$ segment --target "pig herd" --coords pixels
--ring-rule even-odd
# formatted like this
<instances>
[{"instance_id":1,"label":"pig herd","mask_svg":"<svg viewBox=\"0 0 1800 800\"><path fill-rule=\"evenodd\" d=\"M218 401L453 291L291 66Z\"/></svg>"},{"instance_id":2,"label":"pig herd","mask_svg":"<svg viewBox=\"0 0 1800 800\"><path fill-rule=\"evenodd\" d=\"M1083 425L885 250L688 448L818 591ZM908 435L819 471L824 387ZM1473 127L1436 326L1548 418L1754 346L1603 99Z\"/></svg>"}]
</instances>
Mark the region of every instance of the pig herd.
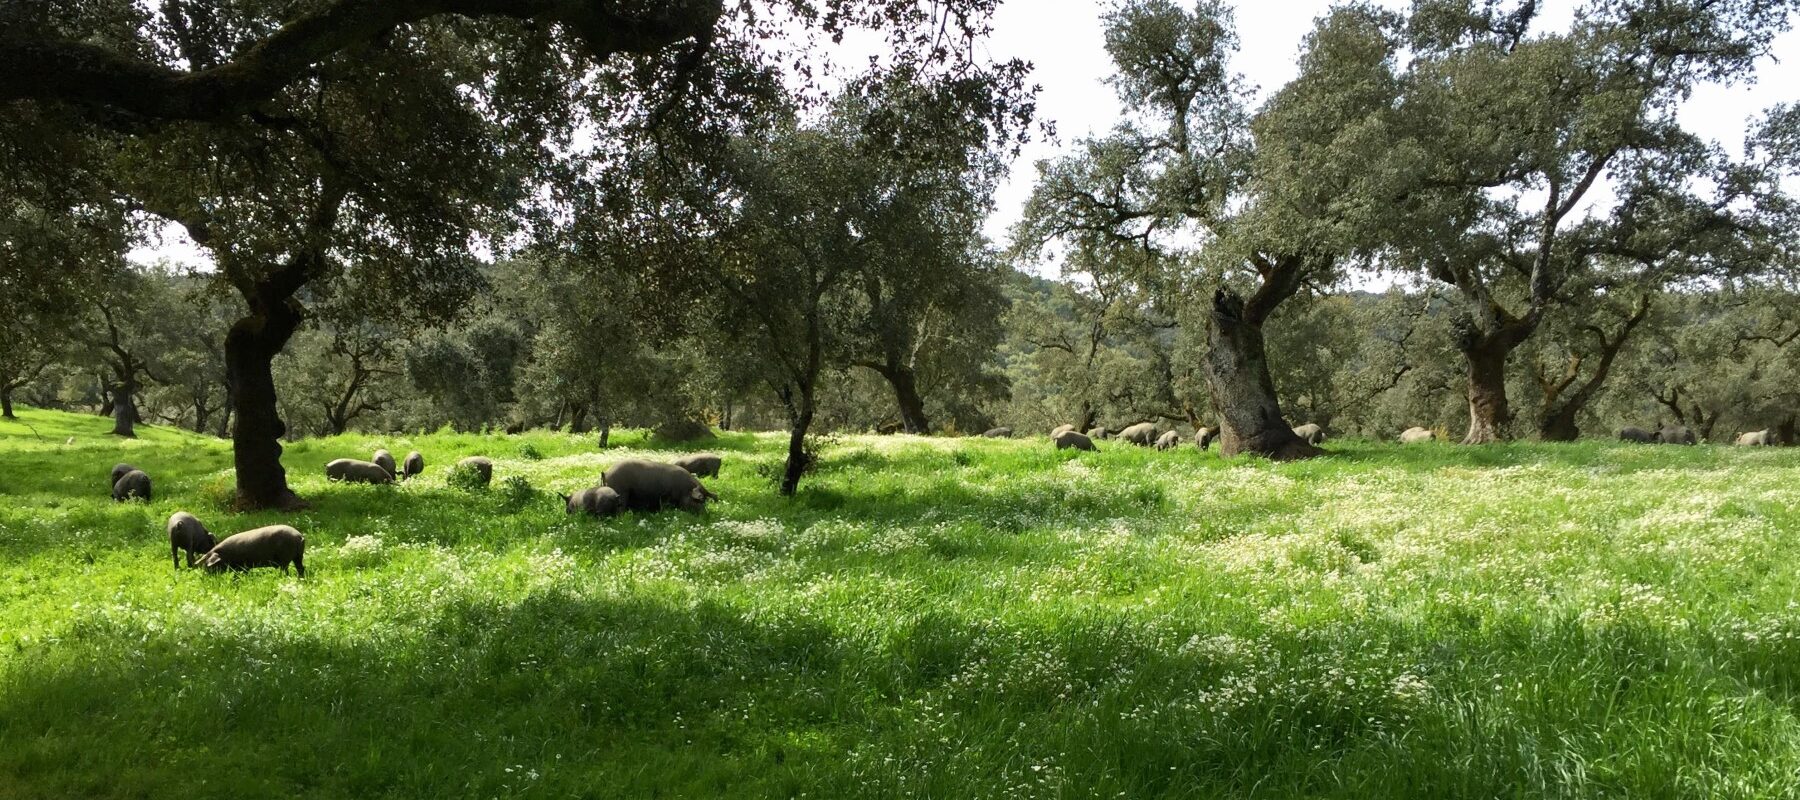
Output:
<instances>
[{"instance_id":1,"label":"pig herd","mask_svg":"<svg viewBox=\"0 0 1800 800\"><path fill-rule=\"evenodd\" d=\"M718 477L723 459L714 453L684 456L668 464L630 458L606 468L596 485L561 496L566 513L608 517L627 511L655 512L670 508L697 513L718 496L704 487L697 478ZM195 515L181 510L170 517L167 526L173 564L179 570L183 552L189 568L201 567L212 572L268 567L289 568L304 578L305 537L290 525L272 525L241 532L218 541ZM386 485L420 476L426 467L422 454L414 450L398 463L386 449L376 450L369 460L335 459L324 467L328 480ZM1155 423L1137 423L1116 432L1100 426L1081 433L1073 424L1054 428L1049 435L1056 449L1096 450L1096 440L1113 439L1159 450L1176 449L1185 440L1177 430L1158 432ZM153 484L150 475L128 463L115 464L109 477L114 501L152 500ZM1653 430L1628 426L1618 432L1621 442L1696 445L1699 439L1690 428L1675 426ZM458 461L457 470L467 472L480 487L492 483L493 460L475 455ZM1777 443L1771 430L1742 433L1734 440L1738 446L1769 446ZM1314 446L1326 441L1324 427L1310 422L1293 428L1294 435ZM1398 436L1403 445L1437 440L1434 430L1414 426ZM1217 428L1200 427L1192 439L1204 451L1219 437ZM982 433L985 438L1011 438L1013 430L1002 426Z\"/></svg>"},{"instance_id":2,"label":"pig herd","mask_svg":"<svg viewBox=\"0 0 1800 800\"><path fill-rule=\"evenodd\" d=\"M605 470L596 486L585 488L570 495L561 495L567 514L583 513L599 517L613 516L624 511L653 512L674 508L697 513L704 510L706 501L718 499L698 481L699 476L718 477L722 459L717 455L708 453L688 456L671 463L662 463L630 458L614 464Z\"/></svg>"},{"instance_id":3,"label":"pig herd","mask_svg":"<svg viewBox=\"0 0 1800 800\"><path fill-rule=\"evenodd\" d=\"M1084 433L1069 423L1050 430L1050 437L1056 449L1097 450L1096 441L1112 439L1162 451L1178 448L1186 440L1178 430L1158 431L1157 424L1146 422L1131 425L1115 432L1103 426L1091 428ZM1310 423L1293 428L1295 435L1313 445L1321 444L1326 439L1322 426ZM1219 429L1212 427L1202 427L1197 429L1192 441L1199 449L1206 450L1219 438ZM983 435L990 437L1011 435L1011 429L996 429Z\"/></svg>"},{"instance_id":4,"label":"pig herd","mask_svg":"<svg viewBox=\"0 0 1800 800\"><path fill-rule=\"evenodd\" d=\"M1050 431L1050 438L1057 449L1096 450L1096 441L1112 439L1165 451L1180 446L1183 440L1179 432L1171 430L1158 434L1154 423L1139 423L1115 432L1105 427L1096 427L1082 433L1073 425L1065 424ZM1695 445L1700 441L1694 431L1684 426L1671 426L1652 431L1637 427L1625 427L1619 433L1619 439L1626 442ZM1771 429L1740 434L1733 442L1739 446L1769 446L1777 444L1777 437ZM1328 438L1322 426L1314 422L1292 427L1294 435L1312 446L1321 444ZM1397 439L1403 444L1417 444L1439 440L1439 434L1431 429L1415 426L1401 433ZM1194 437L1195 446L1207 450L1220 434L1217 428L1203 427L1198 429ZM1012 436L1011 428L997 428L982 434L989 438L1004 438Z\"/></svg>"},{"instance_id":5,"label":"pig herd","mask_svg":"<svg viewBox=\"0 0 1800 800\"><path fill-rule=\"evenodd\" d=\"M186 511L178 511L167 520L172 562L179 570L183 552L189 568L202 567L211 572L230 570L240 571L262 566L279 567L286 573L290 566L304 578L304 536L288 525L272 525L238 533L218 541L198 518ZM152 481L145 472L122 462L114 466L111 474L113 500L118 501L141 499L147 502L152 499Z\"/></svg>"},{"instance_id":6,"label":"pig herd","mask_svg":"<svg viewBox=\"0 0 1800 800\"><path fill-rule=\"evenodd\" d=\"M701 485L696 476L718 477L723 458L704 452L664 463L630 459L613 464L602 474L599 485L562 496L566 512L604 517L627 511L656 512L670 507L697 513L718 496ZM203 568L210 572L243 571L258 567L277 567L305 578L305 537L289 525L271 525L242 532L218 540L194 514L178 510L166 521L173 567L180 570L184 553L188 568ZM332 481L388 485L420 475L425 469L424 456L415 450L397 464L388 450L377 450L369 460L335 459L325 466L326 477ZM111 475L113 500L152 500L152 482L147 473L123 462L114 466ZM480 486L490 485L495 464L488 457L474 456L459 460L456 469L467 471Z\"/></svg>"}]
</instances>

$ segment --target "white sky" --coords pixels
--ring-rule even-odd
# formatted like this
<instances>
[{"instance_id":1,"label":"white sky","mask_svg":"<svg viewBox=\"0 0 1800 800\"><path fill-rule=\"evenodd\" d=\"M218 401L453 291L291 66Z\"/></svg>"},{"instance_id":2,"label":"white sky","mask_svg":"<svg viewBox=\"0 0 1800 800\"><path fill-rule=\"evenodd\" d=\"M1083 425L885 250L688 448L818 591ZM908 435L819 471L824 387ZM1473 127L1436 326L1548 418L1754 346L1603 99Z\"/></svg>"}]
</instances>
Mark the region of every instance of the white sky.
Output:
<instances>
[{"instance_id":1,"label":"white sky","mask_svg":"<svg viewBox=\"0 0 1800 800\"><path fill-rule=\"evenodd\" d=\"M997 195L997 208L985 229L994 242L1004 242L1031 191L1037 160L1051 158L1082 137L1106 133L1119 119L1120 109L1112 90L1103 82L1113 69L1104 49L1099 17L1109 0L1007 0L997 13L986 49L995 58L1022 58L1035 64L1032 81L1042 86L1038 99L1039 119L1055 122L1058 141L1036 140L1024 149ZM1331 0L1234 0L1241 48L1233 67L1266 93L1292 79L1301 41L1316 19L1332 5ZM1739 152L1746 123L1773 104L1800 100L1800 57L1783 63L1765 63L1754 86L1706 87L1684 108L1683 121L1692 131L1722 143L1732 152ZM174 233L158 246L134 250L132 260L147 262L166 257L195 265L206 261L193 245ZM1577 0L1548 0L1538 29L1566 26ZM1800 53L1800 34L1791 32L1778 41L1774 52ZM1376 0L1382 5L1404 9L1407 0Z\"/></svg>"}]
</instances>

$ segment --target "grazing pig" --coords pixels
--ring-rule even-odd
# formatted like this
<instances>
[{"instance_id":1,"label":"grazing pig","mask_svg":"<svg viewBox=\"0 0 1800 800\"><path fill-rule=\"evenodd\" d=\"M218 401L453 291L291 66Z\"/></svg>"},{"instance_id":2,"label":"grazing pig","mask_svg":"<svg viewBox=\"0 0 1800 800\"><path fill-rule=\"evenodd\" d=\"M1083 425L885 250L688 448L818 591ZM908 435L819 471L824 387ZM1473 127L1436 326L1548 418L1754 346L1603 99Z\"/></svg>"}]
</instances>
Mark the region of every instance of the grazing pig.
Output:
<instances>
[{"instance_id":1,"label":"grazing pig","mask_svg":"<svg viewBox=\"0 0 1800 800\"><path fill-rule=\"evenodd\" d=\"M122 475L114 485L112 491L112 497L114 501L121 502L135 498L139 498L149 503L152 499L152 483L150 477L142 471L133 469Z\"/></svg>"},{"instance_id":2,"label":"grazing pig","mask_svg":"<svg viewBox=\"0 0 1800 800\"><path fill-rule=\"evenodd\" d=\"M422 473L425 465L422 454L417 451L412 451L406 457L402 463L402 471L404 479L408 479Z\"/></svg>"},{"instance_id":3,"label":"grazing pig","mask_svg":"<svg viewBox=\"0 0 1800 800\"><path fill-rule=\"evenodd\" d=\"M1161 435L1155 444L1155 448L1160 451L1164 451L1174 449L1179 447L1183 437L1177 431L1171 430Z\"/></svg>"},{"instance_id":4,"label":"grazing pig","mask_svg":"<svg viewBox=\"0 0 1800 800\"><path fill-rule=\"evenodd\" d=\"M596 517L611 517L624 511L624 499L613 489L603 486L582 489L571 495L559 495L564 500L566 513L571 514L583 512Z\"/></svg>"},{"instance_id":5,"label":"grazing pig","mask_svg":"<svg viewBox=\"0 0 1800 800\"><path fill-rule=\"evenodd\" d=\"M1013 433L1012 429L1008 427L997 427L987 431L982 434L982 438L1010 438Z\"/></svg>"},{"instance_id":6,"label":"grazing pig","mask_svg":"<svg viewBox=\"0 0 1800 800\"><path fill-rule=\"evenodd\" d=\"M493 471L493 462L489 458L478 456L471 456L458 461L457 467L471 469L479 476L479 481L482 486L486 486L491 482Z\"/></svg>"},{"instance_id":7,"label":"grazing pig","mask_svg":"<svg viewBox=\"0 0 1800 800\"><path fill-rule=\"evenodd\" d=\"M1308 423L1292 429L1295 435L1310 445L1318 445L1323 443L1326 437L1321 426L1315 423Z\"/></svg>"},{"instance_id":8,"label":"grazing pig","mask_svg":"<svg viewBox=\"0 0 1800 800\"><path fill-rule=\"evenodd\" d=\"M1217 428L1203 427L1197 430L1195 436L1195 442L1197 447L1204 451L1209 449L1211 444L1218 438L1219 432Z\"/></svg>"},{"instance_id":9,"label":"grazing pig","mask_svg":"<svg viewBox=\"0 0 1800 800\"><path fill-rule=\"evenodd\" d=\"M235 534L217 543L202 559L202 566L209 572L218 572L226 570L243 571L258 567L280 567L286 574L290 563L301 579L306 575L303 559L305 539L295 528L285 525L272 525Z\"/></svg>"},{"instance_id":10,"label":"grazing pig","mask_svg":"<svg viewBox=\"0 0 1800 800\"><path fill-rule=\"evenodd\" d=\"M328 463L325 468L328 480L382 485L394 483L393 473L376 463L351 459L337 459Z\"/></svg>"},{"instance_id":11,"label":"grazing pig","mask_svg":"<svg viewBox=\"0 0 1800 800\"><path fill-rule=\"evenodd\" d=\"M171 546L171 556L175 567L179 570L180 564L179 553L186 552L188 568L194 568L197 558L211 551L216 543L214 538L201 522L191 513L181 511L172 515L166 524Z\"/></svg>"},{"instance_id":12,"label":"grazing pig","mask_svg":"<svg viewBox=\"0 0 1800 800\"><path fill-rule=\"evenodd\" d=\"M126 474L138 470L135 466L125 463L118 463L112 468L109 486L116 486L119 480Z\"/></svg>"},{"instance_id":13,"label":"grazing pig","mask_svg":"<svg viewBox=\"0 0 1800 800\"><path fill-rule=\"evenodd\" d=\"M396 462L391 453L385 449L377 449L370 460L374 464L380 465L391 476L400 474Z\"/></svg>"},{"instance_id":14,"label":"grazing pig","mask_svg":"<svg viewBox=\"0 0 1800 800\"><path fill-rule=\"evenodd\" d=\"M1620 441L1643 443L1647 444L1656 442L1656 435L1645 429L1633 426L1628 426L1621 429L1618 434Z\"/></svg>"},{"instance_id":15,"label":"grazing pig","mask_svg":"<svg viewBox=\"0 0 1800 800\"><path fill-rule=\"evenodd\" d=\"M1406 444L1413 444L1433 441L1436 437L1435 431L1420 427L1414 427L1407 430L1401 434L1400 439L1401 443Z\"/></svg>"},{"instance_id":16,"label":"grazing pig","mask_svg":"<svg viewBox=\"0 0 1800 800\"><path fill-rule=\"evenodd\" d=\"M1085 435L1091 440L1100 440L1110 438L1113 433L1102 425L1088 430Z\"/></svg>"},{"instance_id":17,"label":"grazing pig","mask_svg":"<svg viewBox=\"0 0 1800 800\"><path fill-rule=\"evenodd\" d=\"M634 511L658 511L673 506L692 513L703 511L707 500L718 498L702 486L693 474L680 466L633 459L614 464L603 473L602 484L616 492L627 509Z\"/></svg>"},{"instance_id":18,"label":"grazing pig","mask_svg":"<svg viewBox=\"0 0 1800 800\"><path fill-rule=\"evenodd\" d=\"M675 459L672 463L677 466L696 476L707 477L718 477L722 462L721 456L711 453L698 453Z\"/></svg>"},{"instance_id":19,"label":"grazing pig","mask_svg":"<svg viewBox=\"0 0 1800 800\"><path fill-rule=\"evenodd\" d=\"M1085 451L1093 451L1098 450L1090 437L1073 431L1066 431L1062 433L1052 437L1056 449L1075 449Z\"/></svg>"},{"instance_id":20,"label":"grazing pig","mask_svg":"<svg viewBox=\"0 0 1800 800\"><path fill-rule=\"evenodd\" d=\"M1075 425L1070 424L1065 424L1056 427L1050 431L1050 436L1054 437L1062 433L1069 432L1073 432L1077 430Z\"/></svg>"},{"instance_id":21,"label":"grazing pig","mask_svg":"<svg viewBox=\"0 0 1800 800\"><path fill-rule=\"evenodd\" d=\"M1145 447L1151 446L1157 437L1155 424L1146 422L1132 425L1122 430L1118 435L1120 440Z\"/></svg>"},{"instance_id":22,"label":"grazing pig","mask_svg":"<svg viewBox=\"0 0 1800 800\"><path fill-rule=\"evenodd\" d=\"M1771 431L1767 429L1760 431L1743 433L1735 440L1735 444L1739 446L1769 446L1772 442Z\"/></svg>"},{"instance_id":23,"label":"grazing pig","mask_svg":"<svg viewBox=\"0 0 1800 800\"><path fill-rule=\"evenodd\" d=\"M1697 445L1697 437L1691 429L1681 426L1670 426L1662 429L1657 435L1657 441L1664 444Z\"/></svg>"}]
</instances>

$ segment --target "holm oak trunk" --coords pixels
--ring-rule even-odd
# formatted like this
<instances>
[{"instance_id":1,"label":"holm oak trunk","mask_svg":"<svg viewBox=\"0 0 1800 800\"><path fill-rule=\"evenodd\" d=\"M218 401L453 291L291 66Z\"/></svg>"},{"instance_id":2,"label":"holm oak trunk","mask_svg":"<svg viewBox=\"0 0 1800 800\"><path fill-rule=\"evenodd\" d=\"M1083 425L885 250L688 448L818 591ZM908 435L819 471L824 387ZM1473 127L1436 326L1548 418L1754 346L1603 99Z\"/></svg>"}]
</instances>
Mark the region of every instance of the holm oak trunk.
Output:
<instances>
[{"instance_id":1,"label":"holm oak trunk","mask_svg":"<svg viewBox=\"0 0 1800 800\"><path fill-rule=\"evenodd\" d=\"M929 421L926 414L923 400L917 388L917 377L913 370L904 366L894 366L882 372L892 386L896 396L903 429L906 433L924 435L930 432Z\"/></svg>"},{"instance_id":2,"label":"holm oak trunk","mask_svg":"<svg viewBox=\"0 0 1800 800\"><path fill-rule=\"evenodd\" d=\"M1215 294L1208 333L1209 352L1206 358L1206 379L1221 420L1220 443L1222 455L1229 457L1246 452L1278 460L1295 460L1318 456L1324 452L1296 436L1282 414L1267 360L1261 319L1246 314L1244 300L1232 290L1222 288Z\"/></svg>"},{"instance_id":3,"label":"holm oak trunk","mask_svg":"<svg viewBox=\"0 0 1800 800\"><path fill-rule=\"evenodd\" d=\"M1482 346L1464 352L1467 365L1467 392L1470 420L1463 444L1483 444L1501 441L1505 438L1505 428L1512 416L1507 395L1506 378L1506 364L1511 348L1503 346Z\"/></svg>"},{"instance_id":4,"label":"holm oak trunk","mask_svg":"<svg viewBox=\"0 0 1800 800\"><path fill-rule=\"evenodd\" d=\"M285 302L265 307L234 323L226 336L225 349L229 395L236 422L232 434L239 506L250 508L296 508L305 505L286 485L280 440L287 430L280 417L272 368L273 359L281 352L302 320L299 311Z\"/></svg>"}]
</instances>

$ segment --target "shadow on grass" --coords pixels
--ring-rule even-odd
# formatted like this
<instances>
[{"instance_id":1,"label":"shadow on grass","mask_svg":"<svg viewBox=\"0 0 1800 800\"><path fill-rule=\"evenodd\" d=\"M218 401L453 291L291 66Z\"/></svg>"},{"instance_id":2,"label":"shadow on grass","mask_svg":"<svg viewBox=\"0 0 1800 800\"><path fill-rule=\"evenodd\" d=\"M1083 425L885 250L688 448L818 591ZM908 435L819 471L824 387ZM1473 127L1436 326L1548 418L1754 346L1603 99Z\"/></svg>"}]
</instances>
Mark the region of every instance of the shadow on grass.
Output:
<instances>
[{"instance_id":1,"label":"shadow on grass","mask_svg":"<svg viewBox=\"0 0 1800 800\"><path fill-rule=\"evenodd\" d=\"M642 600L602 600L549 594L510 605L455 604L443 610L429 630L362 641L344 631L315 636L238 635L185 637L174 631L121 631L12 655L0 711L0 795L47 797L503 796L561 785L561 797L601 775L617 780L628 795L718 793L747 768L728 754L763 757L761 732L820 724L846 712L850 687L825 677L840 670L839 641L816 624L753 625L723 606L678 607Z\"/></svg>"},{"instance_id":2,"label":"shadow on grass","mask_svg":"<svg viewBox=\"0 0 1800 800\"><path fill-rule=\"evenodd\" d=\"M453 601L415 628L380 631L287 630L278 625L195 635L109 620L59 642L11 653L0 697L0 793L24 797L725 796L993 796L1033 777L1028 764L1055 763L1064 779L1105 796L1490 796L1493 786L1531 787L1531 795L1586 794L1598 787L1545 764L1607 763L1606 793L1675 797L1685 787L1672 777L1702 767L1749 779L1793 768L1793 753L1722 747L1776 737L1783 721L1769 716L1710 719L1708 705L1671 701L1679 692L1720 692L1668 638L1644 633L1591 634L1568 626L1520 620L1489 630L1428 630L1385 620L1263 634L1256 653L1185 646L1144 634L1140 621L1107 613L1026 626L932 610L840 628L803 616L753 615L719 602L589 597L554 591L511 602ZM1326 664L1366 678L1399 671L1394 652L1456 702L1422 706L1376 685L1334 688L1318 676ZM1670 733L1732 727L1700 749L1662 748ZM1514 698L1489 685L1500 671L1540 694ZM1254 680L1262 691L1230 696L1234 675Z\"/></svg>"}]
</instances>

